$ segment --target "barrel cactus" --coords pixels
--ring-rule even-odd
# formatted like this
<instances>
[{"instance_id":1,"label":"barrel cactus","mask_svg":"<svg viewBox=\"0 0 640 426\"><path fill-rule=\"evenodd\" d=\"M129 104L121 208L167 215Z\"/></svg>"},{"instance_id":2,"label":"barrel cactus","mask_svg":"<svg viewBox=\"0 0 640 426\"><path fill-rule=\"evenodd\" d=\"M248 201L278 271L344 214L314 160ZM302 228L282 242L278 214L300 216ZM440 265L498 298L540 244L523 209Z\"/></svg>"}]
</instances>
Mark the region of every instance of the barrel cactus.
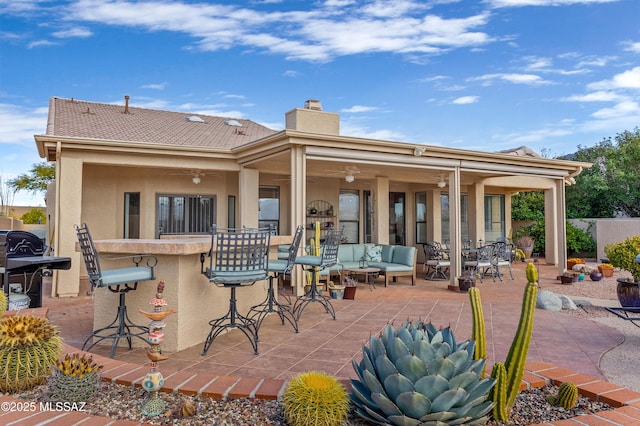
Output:
<instances>
[{"instance_id":1,"label":"barrel cactus","mask_svg":"<svg viewBox=\"0 0 640 426\"><path fill-rule=\"evenodd\" d=\"M352 361L359 380L352 379L352 400L356 414L373 424L381 425L460 424L475 424L485 422L494 404L487 396L494 384L494 379L480 376L486 360L473 358L475 343L472 339L458 344L450 327L439 330L429 323L407 321L397 329L388 323L379 337L370 336L369 347L363 345L363 357L360 363Z\"/></svg>"},{"instance_id":2,"label":"barrel cactus","mask_svg":"<svg viewBox=\"0 0 640 426\"><path fill-rule=\"evenodd\" d=\"M569 410L574 408L576 404L578 395L578 391L577 386L573 383L569 382L565 382L560 385L557 396L555 397L552 396L547 399L552 404Z\"/></svg>"},{"instance_id":3,"label":"barrel cactus","mask_svg":"<svg viewBox=\"0 0 640 426\"><path fill-rule=\"evenodd\" d=\"M323 372L311 371L297 374L290 380L283 394L282 400L285 417L289 425L296 426L338 426L342 424L349 411L349 396L342 383L334 377Z\"/></svg>"},{"instance_id":4,"label":"barrel cactus","mask_svg":"<svg viewBox=\"0 0 640 426\"><path fill-rule=\"evenodd\" d=\"M90 355L79 355L76 353L72 355L67 354L64 359L58 360L48 381L48 396L51 401L58 402L85 402L96 392L99 378L98 374L102 366L96 365Z\"/></svg>"},{"instance_id":5,"label":"barrel cactus","mask_svg":"<svg viewBox=\"0 0 640 426\"><path fill-rule=\"evenodd\" d=\"M32 316L17 315L11 317L7 317L0 320L0 392L13 392L27 390L44 382L49 374L52 366L60 355L62 348L62 340L56 327L45 318Z\"/></svg>"}]
</instances>

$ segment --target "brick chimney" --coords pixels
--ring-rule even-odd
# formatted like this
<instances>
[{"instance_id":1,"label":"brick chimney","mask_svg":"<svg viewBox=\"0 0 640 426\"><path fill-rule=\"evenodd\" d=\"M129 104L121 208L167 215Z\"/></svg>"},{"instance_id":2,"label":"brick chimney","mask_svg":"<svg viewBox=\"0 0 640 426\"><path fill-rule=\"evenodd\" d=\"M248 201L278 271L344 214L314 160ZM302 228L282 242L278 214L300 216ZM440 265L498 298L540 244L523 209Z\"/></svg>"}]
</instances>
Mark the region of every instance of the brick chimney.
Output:
<instances>
[{"instance_id":1,"label":"brick chimney","mask_svg":"<svg viewBox=\"0 0 640 426\"><path fill-rule=\"evenodd\" d=\"M297 108L285 113L286 129L312 133L331 135L339 135L339 127L340 117L338 113L323 112L320 100L307 100L304 104L304 108Z\"/></svg>"}]
</instances>

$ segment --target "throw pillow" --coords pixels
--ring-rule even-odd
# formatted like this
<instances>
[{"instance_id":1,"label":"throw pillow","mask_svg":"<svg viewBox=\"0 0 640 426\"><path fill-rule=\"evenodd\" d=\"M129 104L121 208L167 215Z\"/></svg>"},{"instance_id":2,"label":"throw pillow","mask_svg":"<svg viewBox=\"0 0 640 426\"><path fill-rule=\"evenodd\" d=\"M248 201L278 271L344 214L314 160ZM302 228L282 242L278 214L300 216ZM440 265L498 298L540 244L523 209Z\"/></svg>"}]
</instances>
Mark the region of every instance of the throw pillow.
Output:
<instances>
[{"instance_id":1,"label":"throw pillow","mask_svg":"<svg viewBox=\"0 0 640 426\"><path fill-rule=\"evenodd\" d=\"M381 262L382 260L382 246L376 245L372 245L374 246L367 246L366 251L366 257L367 261L374 262Z\"/></svg>"}]
</instances>

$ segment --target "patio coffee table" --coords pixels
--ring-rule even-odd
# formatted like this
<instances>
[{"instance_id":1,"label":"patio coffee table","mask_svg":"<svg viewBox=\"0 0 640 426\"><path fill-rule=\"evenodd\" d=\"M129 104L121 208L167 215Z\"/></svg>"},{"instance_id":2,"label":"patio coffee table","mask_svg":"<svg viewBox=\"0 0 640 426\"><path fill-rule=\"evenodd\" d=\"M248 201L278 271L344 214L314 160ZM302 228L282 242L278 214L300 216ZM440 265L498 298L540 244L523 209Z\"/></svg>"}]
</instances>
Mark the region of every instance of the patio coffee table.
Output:
<instances>
[{"instance_id":1,"label":"patio coffee table","mask_svg":"<svg viewBox=\"0 0 640 426\"><path fill-rule=\"evenodd\" d=\"M370 289L375 289L374 279L377 277L381 270L382 269L375 267L368 267L364 268L359 268L345 269L343 273L353 275L363 274L365 278L365 282L369 285Z\"/></svg>"}]
</instances>

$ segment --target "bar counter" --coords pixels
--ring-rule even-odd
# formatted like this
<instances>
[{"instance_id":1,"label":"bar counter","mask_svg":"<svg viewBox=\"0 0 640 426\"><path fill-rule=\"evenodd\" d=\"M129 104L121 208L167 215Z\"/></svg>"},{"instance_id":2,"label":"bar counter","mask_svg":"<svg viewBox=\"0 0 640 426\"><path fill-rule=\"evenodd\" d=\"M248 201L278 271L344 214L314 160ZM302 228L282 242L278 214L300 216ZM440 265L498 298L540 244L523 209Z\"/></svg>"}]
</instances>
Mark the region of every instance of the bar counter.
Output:
<instances>
[{"instance_id":1,"label":"bar counter","mask_svg":"<svg viewBox=\"0 0 640 426\"><path fill-rule=\"evenodd\" d=\"M162 350L168 353L179 351L195 346L201 350L210 328L208 322L212 319L223 316L228 311L230 293L229 289L218 287L201 274L201 254L207 254L211 247L211 237L194 237L190 238L135 239L121 239L95 240L94 245L102 257L115 257L142 253L156 256L158 261L155 271L155 281L139 282L137 290L128 292L126 298L128 315L134 323L147 326L150 321L137 311L153 312L153 306L148 302L155 297L156 287L159 281L165 281L164 299L168 302L167 308L178 310L175 314L171 315L165 319L164 340L161 346ZM118 303L118 295L105 288L98 288L94 295L94 329L105 326L111 322L116 315ZM246 314L251 306L261 303L266 298L268 281L260 281L251 286L241 288L237 290L238 308L240 313ZM292 236L279 236L270 237L270 258L276 258L277 254L275 247L280 244L289 244L292 240ZM131 266L131 260L119 260L109 261L101 258L101 268L105 270ZM133 345L139 347L145 344L138 339L133 339ZM121 341L118 351L120 353L127 345ZM209 265L209 258L205 257L205 267ZM106 339L104 344L111 344Z\"/></svg>"}]
</instances>

